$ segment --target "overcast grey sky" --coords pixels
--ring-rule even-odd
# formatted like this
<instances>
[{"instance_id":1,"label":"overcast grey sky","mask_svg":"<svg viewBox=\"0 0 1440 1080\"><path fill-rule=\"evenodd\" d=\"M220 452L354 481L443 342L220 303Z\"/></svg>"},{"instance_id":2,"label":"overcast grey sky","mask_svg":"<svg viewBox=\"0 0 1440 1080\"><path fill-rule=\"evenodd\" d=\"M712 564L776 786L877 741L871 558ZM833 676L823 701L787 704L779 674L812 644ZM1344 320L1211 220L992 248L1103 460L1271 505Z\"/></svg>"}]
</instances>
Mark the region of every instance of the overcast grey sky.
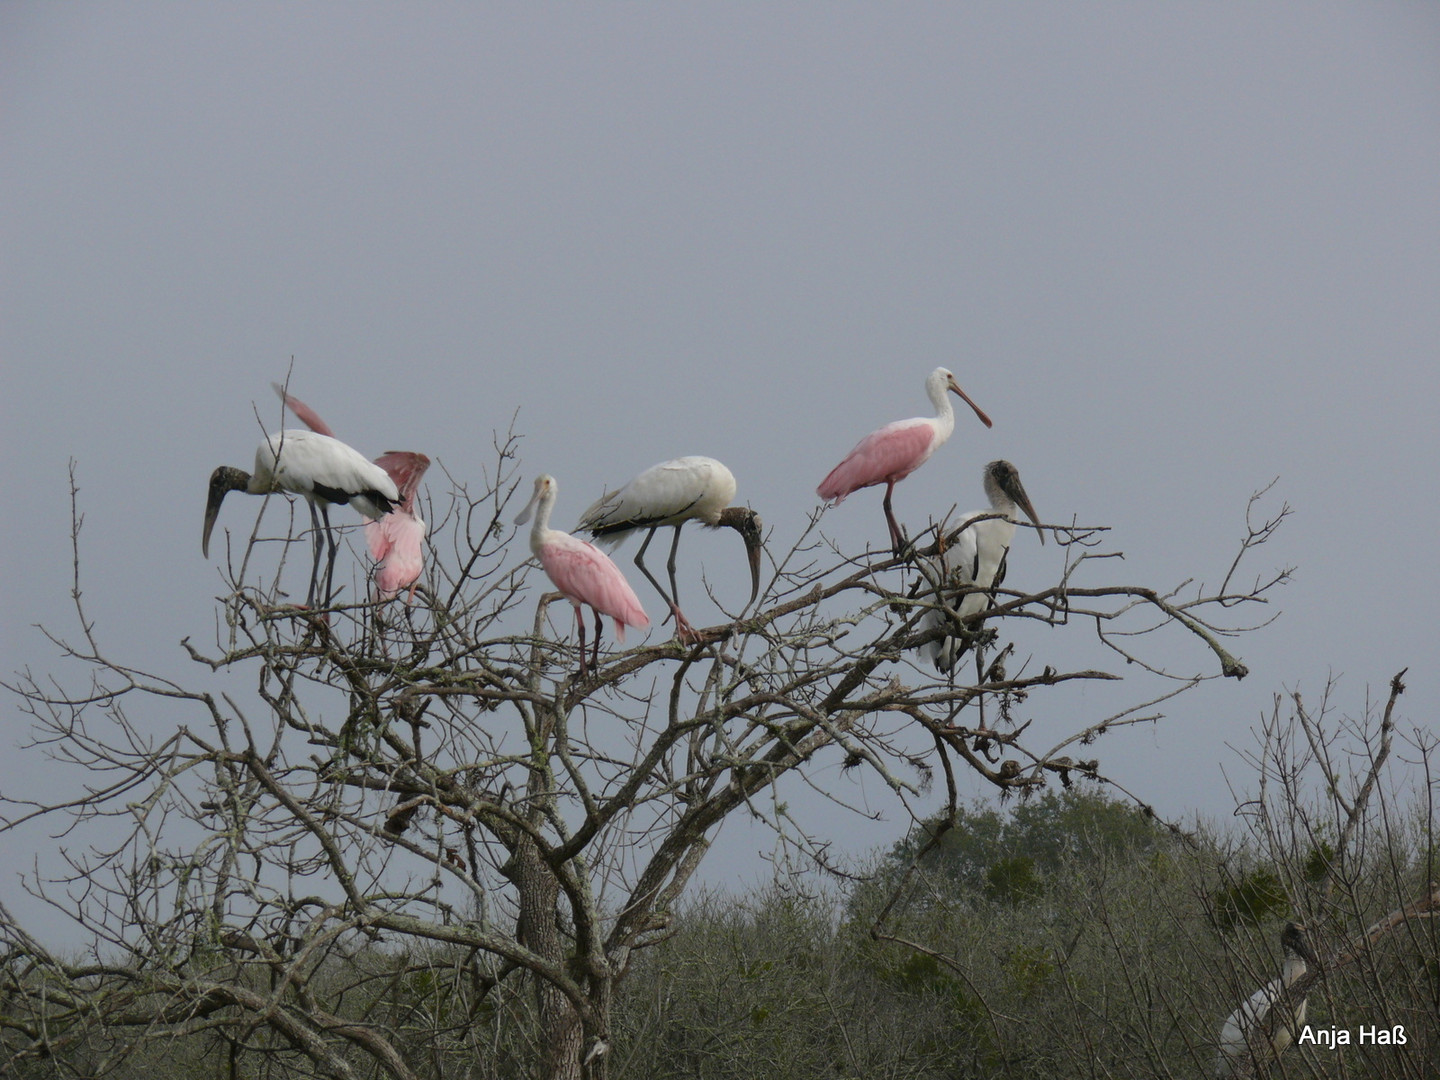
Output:
<instances>
[{"instance_id":1,"label":"overcast grey sky","mask_svg":"<svg viewBox=\"0 0 1440 1080\"><path fill-rule=\"evenodd\" d=\"M1255 567L1298 566L1277 624L1237 646L1252 676L1204 689L1160 726L1110 737L1107 766L1167 814L1231 811L1221 773L1274 693L1340 676L1347 708L1408 664L1407 719L1429 724L1437 698L1437 352L1440 348L1440 5L1371 3L565 5L139 4L0 6L0 345L6 446L4 668L57 666L37 622L70 633L67 460L79 463L86 596L99 633L124 661L194 678L176 643L213 638L217 570L198 550L205 481L215 464L249 466L258 435L251 402L275 416L269 385L295 360L293 389L361 450L422 449L462 479L490 464L491 433L517 413L525 474L556 474L562 526L602 491L660 459L699 452L726 460L782 550L800 533L818 482L863 433L925 410L924 375L944 363L996 421L990 432L961 416L955 438L895 495L901 521L981 504L980 467L995 456L1014 460L1043 519L1112 525L1117 580L1161 586L1222 577L1241 533L1247 496L1271 480L1296 513ZM825 528L850 546L885 541L877 491L830 512ZM1040 588L1056 578L1061 555L1022 531L1010 582ZM738 544L722 537L690 541L709 574L739 572ZM1038 723L1066 732L1092 707L1080 693ZM44 775L40 760L5 753L0 783ZM888 843L905 825L894 817L849 841ZM25 736L11 701L2 702L8 750ZM221 524L246 529L254 510L227 505ZM1185 671L1208 666L1199 651L1176 657Z\"/></svg>"}]
</instances>

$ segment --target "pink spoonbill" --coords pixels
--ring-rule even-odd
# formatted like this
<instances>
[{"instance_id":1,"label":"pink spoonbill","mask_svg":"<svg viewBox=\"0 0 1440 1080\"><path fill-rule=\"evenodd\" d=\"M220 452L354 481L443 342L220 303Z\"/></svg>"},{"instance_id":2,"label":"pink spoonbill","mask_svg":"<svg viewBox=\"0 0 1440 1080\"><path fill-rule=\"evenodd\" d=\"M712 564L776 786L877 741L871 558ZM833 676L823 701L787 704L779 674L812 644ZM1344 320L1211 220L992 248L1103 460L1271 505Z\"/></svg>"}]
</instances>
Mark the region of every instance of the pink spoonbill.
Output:
<instances>
[{"instance_id":1,"label":"pink spoonbill","mask_svg":"<svg viewBox=\"0 0 1440 1080\"><path fill-rule=\"evenodd\" d=\"M946 391L953 392L969 405L979 419L989 428L993 422L961 388L949 370L939 366L927 377L926 390L936 411L935 417L919 417L890 423L863 438L817 487L817 494L832 505L838 505L845 497L862 488L882 484L887 485L883 505L894 550L897 555L903 550L903 536L893 514L891 499L895 484L920 467L952 435L956 418Z\"/></svg>"},{"instance_id":2,"label":"pink spoonbill","mask_svg":"<svg viewBox=\"0 0 1440 1080\"><path fill-rule=\"evenodd\" d=\"M585 625L581 605L589 605L595 612L594 664L598 667L598 650L602 627L601 615L610 615L614 621L617 639L623 643L625 627L647 628L649 620L632 588L610 558L592 544L564 532L549 528L549 521L559 487L554 478L547 474L537 478L531 500L516 518L515 523L520 526L535 516L529 540L532 551L559 592L572 603L579 629L581 677L586 673L585 646Z\"/></svg>"},{"instance_id":3,"label":"pink spoonbill","mask_svg":"<svg viewBox=\"0 0 1440 1080\"><path fill-rule=\"evenodd\" d=\"M415 493L431 461L426 455L414 452L388 451L375 461L391 478L399 492L399 504L381 518L367 522L365 527L368 548L376 562L375 580L382 599L391 599L408 586L410 591L406 602L411 602L424 566L423 546L427 525L414 511ZM316 412L278 384L271 384L276 392L296 416L314 432L333 437L334 433Z\"/></svg>"},{"instance_id":4,"label":"pink spoonbill","mask_svg":"<svg viewBox=\"0 0 1440 1080\"><path fill-rule=\"evenodd\" d=\"M423 547L427 526L414 510L415 496L420 482L430 463L426 454L390 451L375 460L395 480L401 499L399 505L381 519L367 522L365 528L368 547L377 564L375 572L376 587L384 600L392 599L408 587L407 603L412 602L424 564Z\"/></svg>"},{"instance_id":5,"label":"pink spoonbill","mask_svg":"<svg viewBox=\"0 0 1440 1080\"><path fill-rule=\"evenodd\" d=\"M329 550L324 599L328 605L338 543L329 524L329 505L347 503L367 518L381 518L400 501L399 489L387 473L351 447L329 436L311 431L294 429L272 434L257 448L253 474L228 465L216 468L210 479L201 550L208 559L208 543L224 497L233 490L258 495L282 492L303 496L309 504L314 534L314 557L306 607L315 606L321 554L327 537Z\"/></svg>"},{"instance_id":6,"label":"pink spoonbill","mask_svg":"<svg viewBox=\"0 0 1440 1080\"><path fill-rule=\"evenodd\" d=\"M634 532L645 529L646 535L633 562L664 599L676 621L677 634L682 642L694 642L698 637L679 608L676 578L676 554L682 526L693 519L710 528L733 528L744 541L752 579L751 604L758 595L762 523L754 509L731 505L738 487L731 471L716 459L700 456L687 456L663 462L646 469L618 491L607 494L586 510L577 529L591 534L600 548L612 552ZM644 565L643 556L658 528L669 525L675 529L667 564L670 588L669 594Z\"/></svg>"}]
</instances>

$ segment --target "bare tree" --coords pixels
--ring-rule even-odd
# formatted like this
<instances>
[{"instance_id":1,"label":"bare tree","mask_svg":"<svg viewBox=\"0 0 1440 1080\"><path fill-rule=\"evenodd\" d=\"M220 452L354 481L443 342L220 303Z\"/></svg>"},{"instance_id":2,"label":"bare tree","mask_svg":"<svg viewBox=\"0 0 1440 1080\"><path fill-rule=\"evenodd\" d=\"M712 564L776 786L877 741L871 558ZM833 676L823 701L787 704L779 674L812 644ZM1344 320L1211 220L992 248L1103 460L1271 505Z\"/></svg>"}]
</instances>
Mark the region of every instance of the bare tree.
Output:
<instances>
[{"instance_id":1,"label":"bare tree","mask_svg":"<svg viewBox=\"0 0 1440 1080\"><path fill-rule=\"evenodd\" d=\"M75 535L77 638L55 642L91 675L80 692L25 674L8 687L37 724L31 749L78 768L71 794L5 806L5 830L42 822L90 843L65 849L62 871L44 862L26 885L70 916L89 940L85 962L60 957L4 915L0 1059L18 1074L33 1066L99 1077L189 1046L213 1076L217 1060L258 1075L606 1077L614 995L636 952L662 940L721 823L738 812L766 822L786 851L826 866L829 835L803 825L788 801L806 792L841 815L856 813L824 765L869 771L918 816L937 774L955 806L958 774L969 769L1005 794L1103 771L1079 750L1113 727L1158 719L1157 704L1208 679L1246 674L1221 641L1269 620L1263 605L1286 571L1236 585L1242 563L1289 512L1251 526L1218 590L1095 583L1110 566L1103 528L1055 528L1068 554L1062 579L1033 594L998 589L989 612L961 621L957 596L927 568L946 530L935 525L902 555L842 552L822 535L817 514L787 551L771 546L769 582L757 607L698 632L698 645L660 639L603 655L599 668L581 679L566 604L555 604L504 523L518 482L514 438L505 438L479 491L457 483L432 539L423 604L357 602L322 612L296 609L258 568L305 538L254 533L237 551L210 649L184 643L198 670L190 686L109 660L81 604L78 514ZM1030 717L1069 715L1066 685L1121 678L1100 666L1059 667L995 646L1017 620L1042 620L1099 641L1097 653L1169 684L1047 746L1035 743ZM937 677L916 650L942 633L964 636L978 657L975 680ZM929 610L946 614L938 628L919 630Z\"/></svg>"}]
</instances>

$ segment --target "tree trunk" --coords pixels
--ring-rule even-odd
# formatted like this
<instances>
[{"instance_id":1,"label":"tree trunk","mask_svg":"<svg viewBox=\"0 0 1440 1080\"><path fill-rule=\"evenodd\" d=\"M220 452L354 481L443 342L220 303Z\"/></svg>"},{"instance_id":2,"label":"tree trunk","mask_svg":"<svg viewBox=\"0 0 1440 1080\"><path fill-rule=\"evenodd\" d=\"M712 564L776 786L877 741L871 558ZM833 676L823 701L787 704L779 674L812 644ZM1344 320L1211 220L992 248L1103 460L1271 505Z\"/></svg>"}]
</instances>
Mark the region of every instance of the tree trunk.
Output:
<instances>
[{"instance_id":1,"label":"tree trunk","mask_svg":"<svg viewBox=\"0 0 1440 1080\"><path fill-rule=\"evenodd\" d=\"M541 858L534 842L522 836L515 855L514 878L520 901L519 938L529 949L557 966L564 964L566 948L557 924L559 883ZM535 1080L581 1080L582 1024L572 1002L553 985L537 975L535 979L540 1027L541 1054Z\"/></svg>"}]
</instances>

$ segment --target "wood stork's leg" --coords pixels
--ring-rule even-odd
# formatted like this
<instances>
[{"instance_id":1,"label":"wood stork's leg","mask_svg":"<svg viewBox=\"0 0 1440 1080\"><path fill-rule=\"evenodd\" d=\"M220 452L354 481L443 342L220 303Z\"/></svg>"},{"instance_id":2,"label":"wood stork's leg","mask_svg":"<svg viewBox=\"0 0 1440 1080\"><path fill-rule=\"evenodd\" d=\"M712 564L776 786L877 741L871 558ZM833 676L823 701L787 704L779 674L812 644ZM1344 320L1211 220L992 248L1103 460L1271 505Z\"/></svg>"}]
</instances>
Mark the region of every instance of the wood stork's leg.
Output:
<instances>
[{"instance_id":1,"label":"wood stork's leg","mask_svg":"<svg viewBox=\"0 0 1440 1080\"><path fill-rule=\"evenodd\" d=\"M673 525L673 534L672 543L667 562L667 568L671 590L670 597L678 610L678 586L676 578L676 559L682 524Z\"/></svg>"},{"instance_id":2,"label":"wood stork's leg","mask_svg":"<svg viewBox=\"0 0 1440 1080\"><path fill-rule=\"evenodd\" d=\"M674 525L674 534L667 563L667 567L671 589L671 609L676 621L677 636L682 643L691 644L698 643L701 639L691 626L681 611L678 604L678 586L676 578L676 559L682 524Z\"/></svg>"},{"instance_id":3,"label":"wood stork's leg","mask_svg":"<svg viewBox=\"0 0 1440 1080\"><path fill-rule=\"evenodd\" d=\"M678 607L678 588L675 595L670 594L650 572L643 561L643 556L659 526L649 530L634 560L635 564L665 601L676 621L677 635L682 642L689 643L695 639L696 635ZM672 587L675 588L675 552L678 545L680 526L676 526L668 565Z\"/></svg>"},{"instance_id":4,"label":"wood stork's leg","mask_svg":"<svg viewBox=\"0 0 1440 1080\"><path fill-rule=\"evenodd\" d=\"M902 554L904 546L903 536L894 516L891 502L895 481L888 481L883 502L883 506L892 541L893 551L896 556Z\"/></svg>"},{"instance_id":5,"label":"wood stork's leg","mask_svg":"<svg viewBox=\"0 0 1440 1080\"><path fill-rule=\"evenodd\" d=\"M662 597L673 611L676 605L674 601L650 572L643 562L643 557L658 528L651 528L647 533L633 561L645 577Z\"/></svg>"},{"instance_id":6,"label":"wood stork's leg","mask_svg":"<svg viewBox=\"0 0 1440 1080\"><path fill-rule=\"evenodd\" d=\"M329 503L322 503L320 510L321 515L324 521L325 533L328 543L328 556L323 607L329 607L333 596L333 575L338 549L338 542L330 523L328 513Z\"/></svg>"},{"instance_id":7,"label":"wood stork's leg","mask_svg":"<svg viewBox=\"0 0 1440 1080\"><path fill-rule=\"evenodd\" d=\"M313 544L314 554L312 564L312 570L306 604L306 608L314 608L315 602L320 563L323 551L324 539L322 532L319 511L315 501L307 499L312 521Z\"/></svg>"}]
</instances>

